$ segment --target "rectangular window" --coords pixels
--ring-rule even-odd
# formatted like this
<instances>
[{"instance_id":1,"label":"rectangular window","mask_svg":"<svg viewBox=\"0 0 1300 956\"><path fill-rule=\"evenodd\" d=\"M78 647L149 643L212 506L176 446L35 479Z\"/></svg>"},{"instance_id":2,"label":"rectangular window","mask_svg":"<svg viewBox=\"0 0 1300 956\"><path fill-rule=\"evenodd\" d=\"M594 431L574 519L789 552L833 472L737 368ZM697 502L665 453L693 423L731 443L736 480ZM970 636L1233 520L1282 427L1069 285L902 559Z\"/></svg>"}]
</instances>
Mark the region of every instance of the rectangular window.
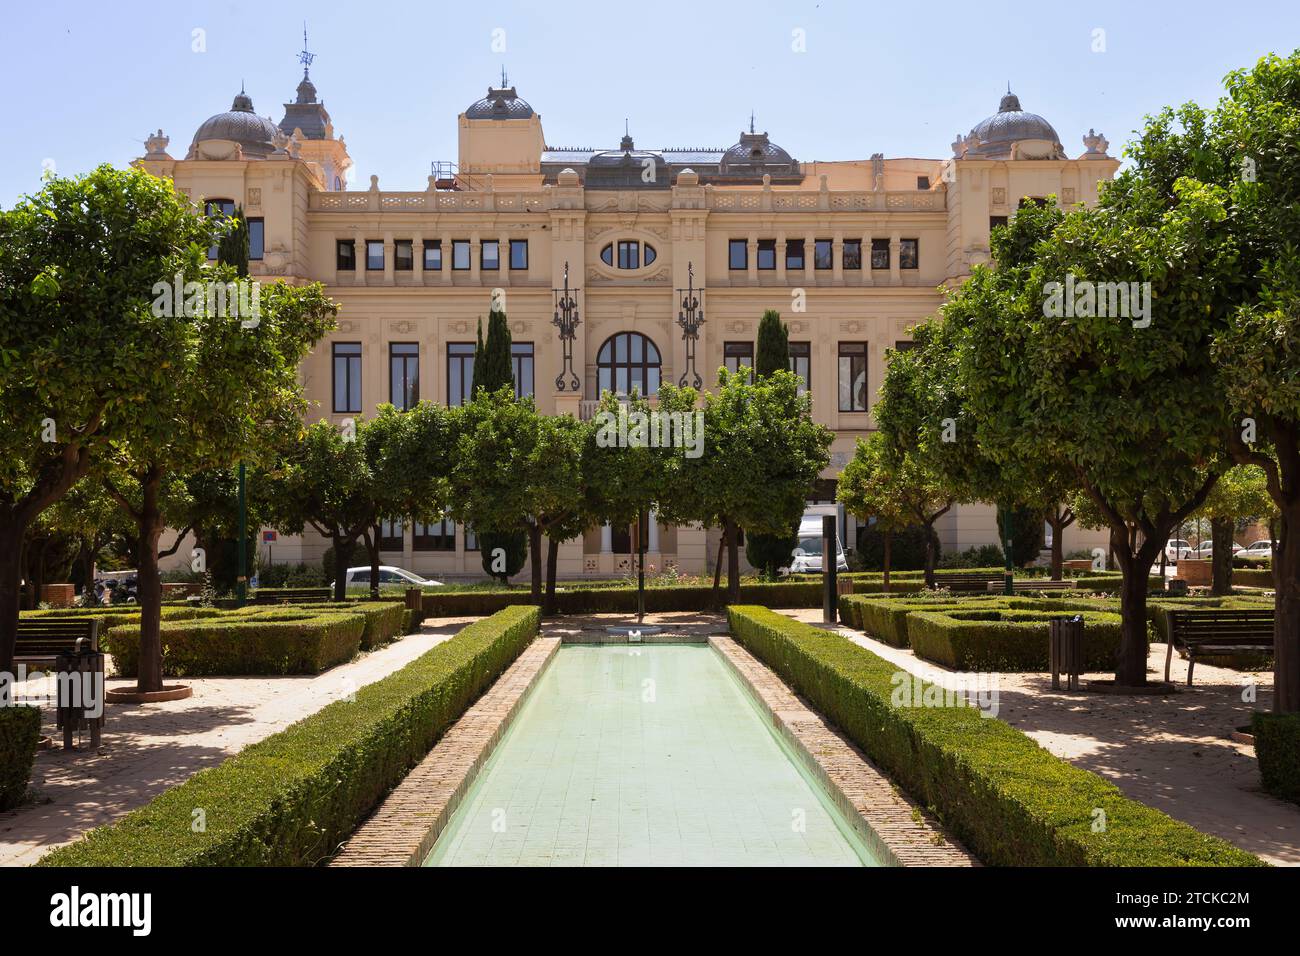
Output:
<instances>
[{"instance_id":1,"label":"rectangular window","mask_svg":"<svg viewBox=\"0 0 1300 956\"><path fill-rule=\"evenodd\" d=\"M838 365L839 410L843 412L865 412L868 408L867 377L867 347L865 342L847 343L841 342L838 351Z\"/></svg>"},{"instance_id":2,"label":"rectangular window","mask_svg":"<svg viewBox=\"0 0 1300 956\"><path fill-rule=\"evenodd\" d=\"M386 520L381 523L380 551L394 551L401 552L404 548L404 528L401 520Z\"/></svg>"},{"instance_id":3,"label":"rectangular window","mask_svg":"<svg viewBox=\"0 0 1300 956\"><path fill-rule=\"evenodd\" d=\"M265 241L264 222L263 218L249 218L247 222L249 238L249 260L262 260L264 256Z\"/></svg>"},{"instance_id":4,"label":"rectangular window","mask_svg":"<svg viewBox=\"0 0 1300 956\"><path fill-rule=\"evenodd\" d=\"M833 268L833 247L832 240L828 239L815 239L814 265L816 270L829 270Z\"/></svg>"},{"instance_id":5,"label":"rectangular window","mask_svg":"<svg viewBox=\"0 0 1300 956\"><path fill-rule=\"evenodd\" d=\"M930 190L930 178L926 175L917 175L917 190Z\"/></svg>"},{"instance_id":6,"label":"rectangular window","mask_svg":"<svg viewBox=\"0 0 1300 956\"><path fill-rule=\"evenodd\" d=\"M480 267L484 270L498 270L500 267L500 254L499 242L496 240L485 240L480 243L481 253L481 258Z\"/></svg>"},{"instance_id":7,"label":"rectangular window","mask_svg":"<svg viewBox=\"0 0 1300 956\"><path fill-rule=\"evenodd\" d=\"M382 271L384 268L384 244L382 240L366 240L366 267L368 271Z\"/></svg>"},{"instance_id":8,"label":"rectangular window","mask_svg":"<svg viewBox=\"0 0 1300 956\"><path fill-rule=\"evenodd\" d=\"M619 269L631 270L640 268L640 244L636 241L619 241L617 246L618 264Z\"/></svg>"},{"instance_id":9,"label":"rectangular window","mask_svg":"<svg viewBox=\"0 0 1300 956\"><path fill-rule=\"evenodd\" d=\"M474 530L467 525L462 525L464 548L465 552L476 552L480 550L479 542L477 534Z\"/></svg>"},{"instance_id":10,"label":"rectangular window","mask_svg":"<svg viewBox=\"0 0 1300 956\"><path fill-rule=\"evenodd\" d=\"M526 342L512 342L511 348L514 384L516 398L530 397L534 395L534 347L532 343Z\"/></svg>"},{"instance_id":11,"label":"rectangular window","mask_svg":"<svg viewBox=\"0 0 1300 956\"><path fill-rule=\"evenodd\" d=\"M803 270L805 267L805 242L801 239L795 240L787 240L786 247L786 268L794 270Z\"/></svg>"},{"instance_id":12,"label":"rectangular window","mask_svg":"<svg viewBox=\"0 0 1300 956\"><path fill-rule=\"evenodd\" d=\"M355 271L356 265L355 244L353 240L336 240L336 268L341 271Z\"/></svg>"},{"instance_id":13,"label":"rectangular window","mask_svg":"<svg viewBox=\"0 0 1300 956\"><path fill-rule=\"evenodd\" d=\"M860 239L844 240L842 256L844 270L862 270L862 244Z\"/></svg>"},{"instance_id":14,"label":"rectangular window","mask_svg":"<svg viewBox=\"0 0 1300 956\"><path fill-rule=\"evenodd\" d=\"M205 214L208 219L215 219L233 216L235 209L234 201L223 199L210 199L205 202ZM208 250L207 259L214 260L218 259L218 244L213 244Z\"/></svg>"},{"instance_id":15,"label":"rectangular window","mask_svg":"<svg viewBox=\"0 0 1300 956\"><path fill-rule=\"evenodd\" d=\"M394 268L398 271L413 271L413 240L394 240Z\"/></svg>"},{"instance_id":16,"label":"rectangular window","mask_svg":"<svg viewBox=\"0 0 1300 956\"><path fill-rule=\"evenodd\" d=\"M400 410L409 410L419 401L419 347L417 343L390 343L390 403Z\"/></svg>"},{"instance_id":17,"label":"rectangular window","mask_svg":"<svg viewBox=\"0 0 1300 956\"><path fill-rule=\"evenodd\" d=\"M811 386L810 362L811 358L811 342L789 342L790 370L802 379L800 390L801 394L809 390Z\"/></svg>"},{"instance_id":18,"label":"rectangular window","mask_svg":"<svg viewBox=\"0 0 1300 956\"><path fill-rule=\"evenodd\" d=\"M990 232L994 229L1000 227L1004 227L1008 225L1008 216L989 216L989 224Z\"/></svg>"},{"instance_id":19,"label":"rectangular window","mask_svg":"<svg viewBox=\"0 0 1300 956\"><path fill-rule=\"evenodd\" d=\"M776 239L770 239L768 240L759 240L757 246L757 268L760 270L775 270L776 266Z\"/></svg>"},{"instance_id":20,"label":"rectangular window","mask_svg":"<svg viewBox=\"0 0 1300 956\"><path fill-rule=\"evenodd\" d=\"M900 250L899 261L900 269L907 269L914 270L919 268L919 239L902 239L900 243Z\"/></svg>"},{"instance_id":21,"label":"rectangular window","mask_svg":"<svg viewBox=\"0 0 1300 956\"><path fill-rule=\"evenodd\" d=\"M361 365L362 347L360 343L352 342L333 343L332 350L333 374L333 412L338 413L355 413L361 411Z\"/></svg>"},{"instance_id":22,"label":"rectangular window","mask_svg":"<svg viewBox=\"0 0 1300 956\"><path fill-rule=\"evenodd\" d=\"M529 268L528 257L528 241L525 239L512 239L509 244L510 262L510 270L526 270Z\"/></svg>"},{"instance_id":23,"label":"rectangular window","mask_svg":"<svg viewBox=\"0 0 1300 956\"><path fill-rule=\"evenodd\" d=\"M899 352L908 351L916 347L917 343L910 340L898 341L895 343L894 350Z\"/></svg>"},{"instance_id":24,"label":"rectangular window","mask_svg":"<svg viewBox=\"0 0 1300 956\"><path fill-rule=\"evenodd\" d=\"M441 240L426 240L424 243L423 253L424 259L424 269L427 271L441 271L442 267L442 255Z\"/></svg>"},{"instance_id":25,"label":"rectangular window","mask_svg":"<svg viewBox=\"0 0 1300 956\"><path fill-rule=\"evenodd\" d=\"M452 268L456 271L468 271L471 267L471 252L469 240L452 240Z\"/></svg>"},{"instance_id":26,"label":"rectangular window","mask_svg":"<svg viewBox=\"0 0 1300 956\"><path fill-rule=\"evenodd\" d=\"M729 270L747 270L748 266L748 244L746 240L729 240Z\"/></svg>"},{"instance_id":27,"label":"rectangular window","mask_svg":"<svg viewBox=\"0 0 1300 956\"><path fill-rule=\"evenodd\" d=\"M873 239L871 245L871 269L888 270L890 267L890 240L886 239Z\"/></svg>"},{"instance_id":28,"label":"rectangular window","mask_svg":"<svg viewBox=\"0 0 1300 956\"><path fill-rule=\"evenodd\" d=\"M473 367L475 347L474 343L449 343L447 347L447 406L461 406L472 399Z\"/></svg>"},{"instance_id":29,"label":"rectangular window","mask_svg":"<svg viewBox=\"0 0 1300 956\"><path fill-rule=\"evenodd\" d=\"M441 521L429 523L415 522L413 530L413 549L417 551L455 551L455 523L448 517L444 517Z\"/></svg>"},{"instance_id":30,"label":"rectangular window","mask_svg":"<svg viewBox=\"0 0 1300 956\"><path fill-rule=\"evenodd\" d=\"M754 369L754 348L752 342L725 342L724 347L724 365L730 372L735 373L741 366Z\"/></svg>"}]
</instances>

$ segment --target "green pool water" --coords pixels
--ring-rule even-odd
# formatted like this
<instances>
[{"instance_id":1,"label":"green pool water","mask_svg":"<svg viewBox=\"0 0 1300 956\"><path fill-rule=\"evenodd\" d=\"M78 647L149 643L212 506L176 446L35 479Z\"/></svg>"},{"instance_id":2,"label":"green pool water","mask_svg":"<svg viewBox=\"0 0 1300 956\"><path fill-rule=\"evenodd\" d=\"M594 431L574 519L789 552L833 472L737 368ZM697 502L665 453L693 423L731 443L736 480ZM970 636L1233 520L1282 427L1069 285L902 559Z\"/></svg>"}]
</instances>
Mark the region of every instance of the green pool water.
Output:
<instances>
[{"instance_id":1,"label":"green pool water","mask_svg":"<svg viewBox=\"0 0 1300 956\"><path fill-rule=\"evenodd\" d=\"M586 865L590 866L675 865L878 865L864 841L768 726L751 697L716 651L705 645L566 645L559 649L425 861L425 865Z\"/></svg>"}]
</instances>

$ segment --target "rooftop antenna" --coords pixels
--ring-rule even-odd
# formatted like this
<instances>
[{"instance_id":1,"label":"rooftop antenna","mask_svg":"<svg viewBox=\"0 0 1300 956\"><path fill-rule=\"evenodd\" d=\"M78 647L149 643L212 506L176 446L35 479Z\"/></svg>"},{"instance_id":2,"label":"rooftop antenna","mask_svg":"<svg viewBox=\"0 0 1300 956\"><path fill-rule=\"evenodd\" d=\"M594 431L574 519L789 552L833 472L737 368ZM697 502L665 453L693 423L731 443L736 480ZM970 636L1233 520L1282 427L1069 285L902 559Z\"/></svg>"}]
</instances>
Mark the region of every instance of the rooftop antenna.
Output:
<instances>
[{"instance_id":1,"label":"rooftop antenna","mask_svg":"<svg viewBox=\"0 0 1300 956\"><path fill-rule=\"evenodd\" d=\"M304 65L304 77L307 77L309 67L315 58L315 54L308 52L308 41L306 24L304 20L304 40L303 49L298 56L299 61Z\"/></svg>"},{"instance_id":2,"label":"rooftop antenna","mask_svg":"<svg viewBox=\"0 0 1300 956\"><path fill-rule=\"evenodd\" d=\"M755 118L754 111L751 109L750 133L753 134L755 133Z\"/></svg>"},{"instance_id":3,"label":"rooftop antenna","mask_svg":"<svg viewBox=\"0 0 1300 956\"><path fill-rule=\"evenodd\" d=\"M508 85L507 74L504 65L502 67L502 89L507 89Z\"/></svg>"}]
</instances>

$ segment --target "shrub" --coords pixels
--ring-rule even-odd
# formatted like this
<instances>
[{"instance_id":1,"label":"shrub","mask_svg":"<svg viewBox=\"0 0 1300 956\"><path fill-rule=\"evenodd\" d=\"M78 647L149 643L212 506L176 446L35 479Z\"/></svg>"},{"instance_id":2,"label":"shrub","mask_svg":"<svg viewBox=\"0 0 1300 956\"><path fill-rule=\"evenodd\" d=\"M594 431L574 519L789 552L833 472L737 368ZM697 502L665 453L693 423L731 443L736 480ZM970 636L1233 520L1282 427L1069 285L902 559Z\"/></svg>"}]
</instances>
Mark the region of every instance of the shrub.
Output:
<instances>
[{"instance_id":1,"label":"shrub","mask_svg":"<svg viewBox=\"0 0 1300 956\"><path fill-rule=\"evenodd\" d=\"M328 602L320 604L295 606L311 609L319 608L342 613L353 613L362 615L365 623L360 642L360 650L371 650L384 645L405 633L402 612L405 608L403 604L395 601L382 601L368 601Z\"/></svg>"},{"instance_id":2,"label":"shrub","mask_svg":"<svg viewBox=\"0 0 1300 956\"><path fill-rule=\"evenodd\" d=\"M958 598L946 594L909 598L882 598L852 594L841 598L841 620L877 639L892 646L904 648L909 646L907 619L915 611L981 606L999 606L995 596Z\"/></svg>"},{"instance_id":3,"label":"shrub","mask_svg":"<svg viewBox=\"0 0 1300 956\"><path fill-rule=\"evenodd\" d=\"M943 569L960 570L994 567L1000 572L1004 570L1005 564L1004 552L1001 547L996 544L987 544L979 546L973 546L964 552L948 555L941 559L938 566Z\"/></svg>"},{"instance_id":4,"label":"shrub","mask_svg":"<svg viewBox=\"0 0 1300 956\"><path fill-rule=\"evenodd\" d=\"M528 547L528 535L522 531L499 532L485 532L479 534L480 558L484 573L504 584L522 569L527 557ZM496 567L498 553L504 560L504 571L498 571Z\"/></svg>"},{"instance_id":5,"label":"shrub","mask_svg":"<svg viewBox=\"0 0 1300 956\"><path fill-rule=\"evenodd\" d=\"M1115 785L1050 754L1021 732L970 707L893 707L896 667L844 638L758 607L733 606L728 611L732 634L834 723L924 806L931 807L956 836L986 864L1029 866L1097 866L1264 865L1256 857L1124 796ZM1096 809L1104 811L1107 827L1098 833L1092 829Z\"/></svg>"},{"instance_id":6,"label":"shrub","mask_svg":"<svg viewBox=\"0 0 1300 956\"><path fill-rule=\"evenodd\" d=\"M1122 586L1122 574L1116 573L1094 573L1086 575L1081 575L1075 579L1075 584L1080 590L1093 593L1118 594ZM1153 575L1148 578L1148 592L1163 592L1165 586L1164 579L1157 575Z\"/></svg>"},{"instance_id":7,"label":"shrub","mask_svg":"<svg viewBox=\"0 0 1300 956\"><path fill-rule=\"evenodd\" d=\"M923 570L925 563L925 530L923 526L915 525L891 534L891 571ZM857 551L864 567L869 570L878 571L883 570L884 535L875 525L859 527L857 537ZM934 538L936 558L940 556L941 551L936 534Z\"/></svg>"},{"instance_id":8,"label":"shrub","mask_svg":"<svg viewBox=\"0 0 1300 956\"><path fill-rule=\"evenodd\" d=\"M1300 714L1279 714L1256 711L1254 715L1252 729L1255 739L1255 747L1264 788L1277 797L1300 804Z\"/></svg>"},{"instance_id":9,"label":"shrub","mask_svg":"<svg viewBox=\"0 0 1300 956\"><path fill-rule=\"evenodd\" d=\"M310 866L327 857L426 753L449 727L536 636L539 618L537 608L513 608L471 625L388 677L359 689L353 701L338 701L170 790L113 824L92 830L82 840L48 854L38 862L43 866ZM192 832L192 810L206 808L206 832Z\"/></svg>"},{"instance_id":10,"label":"shrub","mask_svg":"<svg viewBox=\"0 0 1300 956\"><path fill-rule=\"evenodd\" d=\"M786 536L769 534L751 533L746 536L745 547L746 560L761 574L773 579L779 569L790 565L794 549L798 544L798 535L793 533Z\"/></svg>"},{"instance_id":11,"label":"shrub","mask_svg":"<svg viewBox=\"0 0 1300 956\"><path fill-rule=\"evenodd\" d=\"M1006 524L1009 519L1013 564L1018 567L1026 564L1038 556L1043 544L1044 534L1044 517L1043 510L1025 506L1017 506L1009 509L997 508L997 523L1000 541L1005 541L1008 537Z\"/></svg>"},{"instance_id":12,"label":"shrub","mask_svg":"<svg viewBox=\"0 0 1300 956\"><path fill-rule=\"evenodd\" d=\"M530 592L521 589L508 591L426 591L423 597L423 611L426 616L453 616L489 614L506 607L531 603ZM610 613L631 613L637 609L637 593L634 587L585 587L575 586L556 591L557 612L563 614ZM760 582L741 584L741 601L760 601L778 607L820 607L822 602L820 580L784 580L777 582ZM706 586L682 586L646 587L645 607L648 612L677 611L702 611L716 606L713 588ZM719 588L716 599L725 603L726 589Z\"/></svg>"},{"instance_id":13,"label":"shrub","mask_svg":"<svg viewBox=\"0 0 1300 956\"><path fill-rule=\"evenodd\" d=\"M295 565L287 564L272 564L259 569L258 574L258 588L293 588L326 586L332 584L332 579L327 580L323 570L320 566L299 563Z\"/></svg>"},{"instance_id":14,"label":"shrub","mask_svg":"<svg viewBox=\"0 0 1300 956\"><path fill-rule=\"evenodd\" d=\"M1275 585L1272 571L1265 568L1243 568L1232 570L1232 585L1237 586L1273 589Z\"/></svg>"},{"instance_id":15,"label":"shrub","mask_svg":"<svg viewBox=\"0 0 1300 956\"><path fill-rule=\"evenodd\" d=\"M970 671L1046 671L1049 667L1049 620L1062 616L1061 612L1002 609L917 610L906 617L907 640L917 656L957 670ZM1120 644L1120 617L1116 613L1082 612L1084 620L1084 662L1086 670L1095 671L1113 669Z\"/></svg>"},{"instance_id":16,"label":"shrub","mask_svg":"<svg viewBox=\"0 0 1300 956\"><path fill-rule=\"evenodd\" d=\"M22 705L0 706L0 811L11 809L19 804L26 793L37 746L40 737L41 715L39 708Z\"/></svg>"}]
</instances>

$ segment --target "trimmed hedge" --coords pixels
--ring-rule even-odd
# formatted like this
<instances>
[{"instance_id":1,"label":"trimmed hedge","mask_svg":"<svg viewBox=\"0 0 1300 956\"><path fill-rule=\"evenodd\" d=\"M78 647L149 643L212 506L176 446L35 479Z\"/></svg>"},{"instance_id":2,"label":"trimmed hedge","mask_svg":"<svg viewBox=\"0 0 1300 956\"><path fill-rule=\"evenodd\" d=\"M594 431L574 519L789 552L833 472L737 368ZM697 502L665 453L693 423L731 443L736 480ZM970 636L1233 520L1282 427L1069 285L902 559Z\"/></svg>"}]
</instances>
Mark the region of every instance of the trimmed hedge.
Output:
<instances>
[{"instance_id":1,"label":"trimmed hedge","mask_svg":"<svg viewBox=\"0 0 1300 956\"><path fill-rule=\"evenodd\" d=\"M917 611L907 616L907 638L917 656L956 670L1009 672L1046 671L1049 667L1049 620L1061 616L1061 612L1002 609L946 609L931 611ZM1114 668L1120 644L1121 617L1115 613L1081 612L1084 619L1084 668L1090 672Z\"/></svg>"},{"instance_id":2,"label":"trimmed hedge","mask_svg":"<svg viewBox=\"0 0 1300 956\"><path fill-rule=\"evenodd\" d=\"M728 611L732 634L831 720L916 799L931 809L980 860L989 865L1168 866L1198 865L1259 866L1263 861L1219 838L1204 834L1158 811L1125 797L1116 786L1049 753L1020 731L971 707L896 708L891 703L897 667L838 635L790 619L761 607L732 606ZM1105 812L1106 829L1094 833L1095 810Z\"/></svg>"},{"instance_id":3,"label":"trimmed hedge","mask_svg":"<svg viewBox=\"0 0 1300 956\"><path fill-rule=\"evenodd\" d=\"M1274 590L1275 584L1272 570L1255 568L1233 568L1231 581L1234 586L1253 587Z\"/></svg>"},{"instance_id":4,"label":"trimmed hedge","mask_svg":"<svg viewBox=\"0 0 1300 956\"><path fill-rule=\"evenodd\" d=\"M1076 577L1075 586L1082 591L1118 595L1122 587L1123 575L1118 573L1098 573ZM1158 575L1148 576L1148 593L1155 592L1163 592L1165 585L1165 580Z\"/></svg>"},{"instance_id":5,"label":"trimmed hedge","mask_svg":"<svg viewBox=\"0 0 1300 956\"><path fill-rule=\"evenodd\" d=\"M40 737L41 713L39 708L24 705L0 706L0 811L11 809L19 804L26 793L37 746Z\"/></svg>"},{"instance_id":6,"label":"trimmed hedge","mask_svg":"<svg viewBox=\"0 0 1300 956\"><path fill-rule=\"evenodd\" d=\"M1270 794L1300 805L1300 714L1279 714L1256 711L1253 716L1252 729L1255 740L1255 748L1264 787Z\"/></svg>"},{"instance_id":7,"label":"trimmed hedge","mask_svg":"<svg viewBox=\"0 0 1300 956\"><path fill-rule=\"evenodd\" d=\"M537 635L539 620L537 608L512 608L473 624L388 677L358 690L354 701L338 701L177 786L113 824L94 829L77 842L44 856L38 866L312 866L329 856L386 794ZM192 828L194 808L205 809L206 831L197 834Z\"/></svg>"},{"instance_id":8,"label":"trimmed hedge","mask_svg":"<svg viewBox=\"0 0 1300 956\"><path fill-rule=\"evenodd\" d=\"M531 604L533 598L527 589L509 591L467 591L443 593L425 591L422 606L426 616L462 616L491 614L505 607ZM637 610L637 592L635 588L593 588L567 587L556 592L556 607L559 614L632 613ZM819 580L770 582L743 584L740 589L741 602L761 601L772 606L794 608L821 607L823 586ZM670 586L666 587L647 587L645 591L645 608L647 612L681 611L700 611L713 607L714 592L710 586ZM717 591L717 597L726 604L726 585Z\"/></svg>"},{"instance_id":9,"label":"trimmed hedge","mask_svg":"<svg viewBox=\"0 0 1300 956\"><path fill-rule=\"evenodd\" d=\"M842 596L840 602L841 621L889 645L902 648L908 647L908 616L917 611L997 606L1001 604L996 596L975 595L964 598L950 597L884 598L854 594Z\"/></svg>"}]
</instances>

